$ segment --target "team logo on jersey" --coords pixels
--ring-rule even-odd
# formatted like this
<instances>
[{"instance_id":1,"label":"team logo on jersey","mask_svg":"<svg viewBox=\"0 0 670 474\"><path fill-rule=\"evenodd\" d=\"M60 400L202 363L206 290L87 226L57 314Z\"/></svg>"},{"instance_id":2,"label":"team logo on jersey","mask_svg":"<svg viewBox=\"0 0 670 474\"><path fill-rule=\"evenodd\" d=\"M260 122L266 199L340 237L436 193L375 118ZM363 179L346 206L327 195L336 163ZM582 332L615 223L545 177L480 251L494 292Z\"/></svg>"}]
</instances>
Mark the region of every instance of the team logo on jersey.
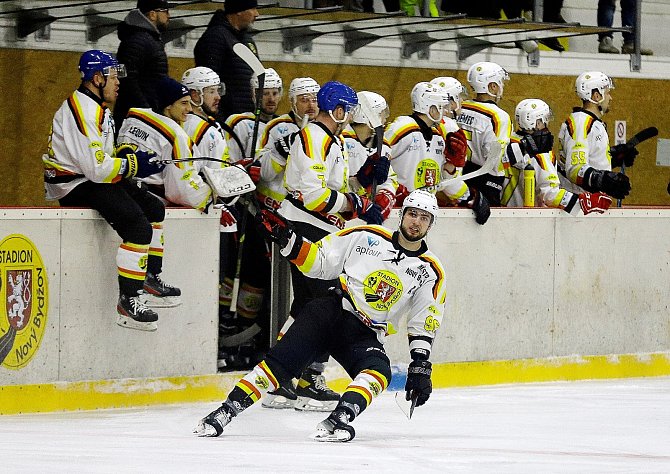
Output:
<instances>
[{"instance_id":1,"label":"team logo on jersey","mask_svg":"<svg viewBox=\"0 0 670 474\"><path fill-rule=\"evenodd\" d=\"M379 245L380 241L370 236L367 236L367 238L368 246L373 247Z\"/></svg>"},{"instance_id":2,"label":"team logo on jersey","mask_svg":"<svg viewBox=\"0 0 670 474\"><path fill-rule=\"evenodd\" d=\"M403 290L402 282L398 276L391 272L386 270L378 270L367 276L365 280L364 291L365 301L374 309L378 311L389 311L391 307L395 304L402 294Z\"/></svg>"},{"instance_id":3,"label":"team logo on jersey","mask_svg":"<svg viewBox=\"0 0 670 474\"><path fill-rule=\"evenodd\" d=\"M423 159L418 165L416 170L414 186L415 189L425 186L432 186L437 184L440 179L440 172L438 163L432 159Z\"/></svg>"},{"instance_id":4,"label":"team logo on jersey","mask_svg":"<svg viewBox=\"0 0 670 474\"><path fill-rule=\"evenodd\" d=\"M28 364L38 348L46 327L48 302L48 288L47 273L40 255L34 244L23 235L13 234L0 241L0 293L5 298L4 314L0 314L0 363L5 367L11 369L19 369Z\"/></svg>"}]
</instances>

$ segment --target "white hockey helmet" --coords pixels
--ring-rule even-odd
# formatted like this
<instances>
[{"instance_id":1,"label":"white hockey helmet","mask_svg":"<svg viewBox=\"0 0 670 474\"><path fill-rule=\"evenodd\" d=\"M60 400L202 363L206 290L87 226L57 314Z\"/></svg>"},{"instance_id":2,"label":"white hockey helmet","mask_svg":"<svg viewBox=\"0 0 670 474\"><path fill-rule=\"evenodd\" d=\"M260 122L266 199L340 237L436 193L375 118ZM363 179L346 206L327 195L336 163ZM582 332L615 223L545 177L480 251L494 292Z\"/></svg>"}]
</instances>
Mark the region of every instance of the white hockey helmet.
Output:
<instances>
[{"instance_id":1,"label":"white hockey helmet","mask_svg":"<svg viewBox=\"0 0 670 474\"><path fill-rule=\"evenodd\" d=\"M547 127L553 116L553 114L548 104L542 100L530 98L520 101L515 108L515 117L517 124L521 129L531 131L536 128L537 120L541 120Z\"/></svg>"},{"instance_id":2,"label":"white hockey helmet","mask_svg":"<svg viewBox=\"0 0 670 474\"><path fill-rule=\"evenodd\" d=\"M362 91L357 93L358 101L358 105L354 108L352 122L357 123L365 124L372 129L385 125L390 114L390 110L384 97L376 93L368 91Z\"/></svg>"},{"instance_id":3,"label":"white hockey helmet","mask_svg":"<svg viewBox=\"0 0 670 474\"><path fill-rule=\"evenodd\" d=\"M298 96L306 94L317 94L320 89L320 85L311 77L300 77L292 80L289 87L288 94L289 98L292 102L295 101Z\"/></svg>"},{"instance_id":4,"label":"white hockey helmet","mask_svg":"<svg viewBox=\"0 0 670 474\"><path fill-rule=\"evenodd\" d=\"M225 85L220 80L218 74L211 69L206 67L195 67L185 71L182 77L181 83L190 90L195 90L199 92L202 92L204 88L212 86L219 86L219 95L225 95Z\"/></svg>"},{"instance_id":5,"label":"white hockey helmet","mask_svg":"<svg viewBox=\"0 0 670 474\"><path fill-rule=\"evenodd\" d=\"M428 82L419 82L413 87L411 94L412 107L415 112L421 113L427 115L436 122L440 121L445 112L450 110L450 97L444 89ZM439 117L431 117L430 110L432 106L436 107L439 113Z\"/></svg>"},{"instance_id":6,"label":"white hockey helmet","mask_svg":"<svg viewBox=\"0 0 670 474\"><path fill-rule=\"evenodd\" d=\"M504 81L509 80L509 76L506 70L496 63L490 62L478 62L470 67L467 74L467 80L470 85L476 94L490 94L489 89L489 84L494 83L498 85L501 91L498 97L501 97L504 86Z\"/></svg>"},{"instance_id":7,"label":"white hockey helmet","mask_svg":"<svg viewBox=\"0 0 670 474\"><path fill-rule=\"evenodd\" d=\"M431 226L435 220L439 209L437 199L435 195L429 192L422 190L414 190L405 199L402 205L401 212L400 211L401 221L407 208L416 208L430 213L432 216Z\"/></svg>"},{"instance_id":8,"label":"white hockey helmet","mask_svg":"<svg viewBox=\"0 0 670 474\"><path fill-rule=\"evenodd\" d=\"M595 89L604 97L607 89L611 90L615 88L613 80L604 73L596 71L589 71L581 74L577 77L575 84L576 93L580 99L595 103L592 99L592 94Z\"/></svg>"},{"instance_id":9,"label":"white hockey helmet","mask_svg":"<svg viewBox=\"0 0 670 474\"><path fill-rule=\"evenodd\" d=\"M431 84L436 85L444 89L450 97L459 107L463 99L467 98L467 91L465 87L456 78L445 76L437 77L430 81Z\"/></svg>"},{"instance_id":10,"label":"white hockey helmet","mask_svg":"<svg viewBox=\"0 0 670 474\"><path fill-rule=\"evenodd\" d=\"M264 85L264 89L271 89L275 88L279 89L281 95L283 91L283 83L281 78L277 72L272 68L266 68L265 71ZM251 86L253 90L258 89L259 85L259 81L257 76L252 75L251 82Z\"/></svg>"}]
</instances>

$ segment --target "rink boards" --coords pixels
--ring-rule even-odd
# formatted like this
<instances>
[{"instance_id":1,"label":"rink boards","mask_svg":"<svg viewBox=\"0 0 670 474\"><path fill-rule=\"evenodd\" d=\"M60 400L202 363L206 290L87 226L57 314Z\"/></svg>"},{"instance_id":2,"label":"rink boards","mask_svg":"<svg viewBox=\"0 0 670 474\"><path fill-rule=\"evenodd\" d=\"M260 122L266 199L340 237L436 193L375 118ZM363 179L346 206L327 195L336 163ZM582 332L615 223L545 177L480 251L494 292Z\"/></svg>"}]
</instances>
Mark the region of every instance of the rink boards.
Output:
<instances>
[{"instance_id":1,"label":"rink boards","mask_svg":"<svg viewBox=\"0 0 670 474\"><path fill-rule=\"evenodd\" d=\"M477 226L469 210L445 209L430 234L429 245L445 264L448 296L446 314L433 351L435 387L538 381L670 375L670 320L668 314L668 293L670 209L614 209L604 216L574 218L555 210L496 209L486 226ZM218 214L204 215L192 210L169 209L165 224L165 279L182 288L184 304L178 308L162 310L157 333L124 330L115 324L116 276L114 260L119 238L92 210L55 209L10 209L0 210L0 266L3 271L0 292L7 302L17 287L21 296L7 303L0 324L0 413L86 409L220 399L239 378L239 373L215 375L218 285ZM395 367L391 389L402 387L408 358L406 337L401 333L388 340L387 348ZM17 323L16 310L31 313L33 324L14 328L14 338L5 337ZM32 275L34 295L19 291L18 274ZM328 374L335 388L343 389L347 381L342 371L332 367Z\"/></svg>"}]
</instances>

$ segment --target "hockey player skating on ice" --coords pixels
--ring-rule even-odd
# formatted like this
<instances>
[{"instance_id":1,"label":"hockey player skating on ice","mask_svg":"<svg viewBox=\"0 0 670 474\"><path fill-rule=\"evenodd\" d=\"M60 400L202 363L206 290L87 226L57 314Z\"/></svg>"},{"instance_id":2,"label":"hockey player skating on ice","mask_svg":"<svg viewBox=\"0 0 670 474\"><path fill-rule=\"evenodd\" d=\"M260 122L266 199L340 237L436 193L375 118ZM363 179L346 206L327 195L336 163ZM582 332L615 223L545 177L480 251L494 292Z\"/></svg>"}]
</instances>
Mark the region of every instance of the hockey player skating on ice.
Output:
<instances>
[{"instance_id":1,"label":"hockey player skating on ice","mask_svg":"<svg viewBox=\"0 0 670 474\"><path fill-rule=\"evenodd\" d=\"M396 332L401 318L406 315L411 359L405 388L407 400L416 399L416 406L422 406L428 399L432 390L430 353L432 344L443 317L446 296L444 273L441 263L428 249L424 239L434 222L438 210L436 197L424 191L414 191L404 200L399 231L392 232L381 226L362 226L345 229L331 234L315 244L295 232L285 220L267 211L261 213L260 222L281 248L281 253L312 278L336 279L337 285L325 296L308 303L284 337L269 351L265 359L239 381L221 406L201 420L194 432L200 436L219 436L232 419L251 406L269 390L278 391L288 398L297 398L291 382L315 356L327 350L345 369L352 380L329 416L317 425L313 438L322 441L350 441L355 435L351 422L369 406L373 399L386 389L391 378L390 362L382 342L386 336Z\"/></svg>"},{"instance_id":2,"label":"hockey player skating on ice","mask_svg":"<svg viewBox=\"0 0 670 474\"><path fill-rule=\"evenodd\" d=\"M519 128L512 136L503 160L507 171L506 184L503 191L502 202L503 206L520 207L527 205L545 206L562 209L572 215L579 215L580 208L585 215L594 212L602 213L609 209L612 199L604 193L592 193L584 192L576 194L561 188L556 168L553 147L553 136L547 127L553 115L549 105L540 99L524 99L516 105L515 118ZM529 203L523 201L526 191L531 194ZM531 173L531 179L529 183L524 182L526 173Z\"/></svg>"},{"instance_id":3,"label":"hockey player skating on ice","mask_svg":"<svg viewBox=\"0 0 670 474\"><path fill-rule=\"evenodd\" d=\"M576 193L587 192L603 192L617 199L623 199L629 194L631 187L629 179L625 174L612 172L612 168L624 164L631 167L638 152L635 148L629 148L623 145L619 145L610 149L608 134L602 118L610 109L611 99L611 90L615 88L612 79L602 72L590 71L581 74L576 80L575 86L577 95L582 101L582 108L575 108L561 127L559 134L560 147L559 167L561 183L567 189Z\"/></svg>"},{"instance_id":4,"label":"hockey player skating on ice","mask_svg":"<svg viewBox=\"0 0 670 474\"><path fill-rule=\"evenodd\" d=\"M118 315L117 323L123 327L148 331L156 331L158 315L143 303L144 290L163 296L162 290L168 287L161 281L163 239L162 224L166 211L160 200L136 185L132 178L143 178L160 172L164 167L148 160L156 154L140 150L133 152L127 149L115 156L114 135L114 123L107 105L115 103L119 85L119 77L125 76L125 68L111 54L98 50L90 50L81 55L79 65L82 81L80 87L66 100L55 114L47 153L43 157L46 198L60 201L61 206L90 207L99 212L113 227L123 240L116 257L120 295L117 306Z\"/></svg>"},{"instance_id":5,"label":"hockey player skating on ice","mask_svg":"<svg viewBox=\"0 0 670 474\"><path fill-rule=\"evenodd\" d=\"M461 129L463 129L468 139L468 160L464 168L464 173L469 173L478 169L490 159L496 160L496 168L490 173L472 179L468 181L469 186L476 189L485 196L491 206L500 206L504 174L502 159L506 148L510 141L511 125L509 114L503 110L497 105L503 95L504 87L504 81L509 80L507 72L498 64L490 62L479 62L470 67L467 74L468 82L476 94L474 99L467 100L463 102L460 115L456 119Z\"/></svg>"}]
</instances>

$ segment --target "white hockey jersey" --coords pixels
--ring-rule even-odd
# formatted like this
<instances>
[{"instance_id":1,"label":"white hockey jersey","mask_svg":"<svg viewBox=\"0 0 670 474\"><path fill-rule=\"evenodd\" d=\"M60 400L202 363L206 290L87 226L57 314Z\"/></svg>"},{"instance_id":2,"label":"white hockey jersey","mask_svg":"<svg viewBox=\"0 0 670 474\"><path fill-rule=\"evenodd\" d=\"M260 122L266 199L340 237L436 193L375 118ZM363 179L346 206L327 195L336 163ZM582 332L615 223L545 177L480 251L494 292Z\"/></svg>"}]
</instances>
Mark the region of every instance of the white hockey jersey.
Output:
<instances>
[{"instance_id":1,"label":"white hockey jersey","mask_svg":"<svg viewBox=\"0 0 670 474\"><path fill-rule=\"evenodd\" d=\"M457 125L451 120L443 122L434 127L430 128L420 119L413 116L398 116L386 129L384 139L391 149L391 164L398 177L398 182L406 187L409 192L424 186L432 186L437 184L442 180L460 175L462 170L458 169L452 176L442 171L446 160L444 156L445 141L447 133L458 129ZM467 186L463 181L446 187L443 192L450 200L460 200L469 198L469 191Z\"/></svg>"},{"instance_id":2,"label":"white hockey jersey","mask_svg":"<svg viewBox=\"0 0 670 474\"><path fill-rule=\"evenodd\" d=\"M528 163L533 167L535 184L535 207L543 207L543 206L562 209L571 214L576 215L580 213L580 206L576 205L578 201L578 196L561 188L557 170L555 156L553 151L539 154L532 158L522 153L519 144L521 136L515 133L511 137L511 141L506 150L505 162L507 172L501 202L502 206L513 207L524 207L524 199L525 185L523 173L525 167Z\"/></svg>"},{"instance_id":3,"label":"white hockey jersey","mask_svg":"<svg viewBox=\"0 0 670 474\"><path fill-rule=\"evenodd\" d=\"M259 124L255 150L251 154L255 116L253 112L244 112L246 113L233 114L226 119L224 129L224 136L227 146L226 156L228 161L234 163L244 158L248 158L253 157L260 147L261 138L267 124L261 120Z\"/></svg>"},{"instance_id":4,"label":"white hockey jersey","mask_svg":"<svg viewBox=\"0 0 670 474\"><path fill-rule=\"evenodd\" d=\"M581 186L584 175L588 168L611 171L611 159L608 134L604 123L591 112L581 109L575 109L561 126L559 134L559 167L561 183L567 189L579 194L585 190Z\"/></svg>"},{"instance_id":5,"label":"white hockey jersey","mask_svg":"<svg viewBox=\"0 0 670 474\"><path fill-rule=\"evenodd\" d=\"M139 150L156 152L158 156L164 159L183 159L192 157L193 143L183 128L175 121L150 109L138 108L131 108L119 131L118 143L131 143L137 145ZM164 191L164 197L169 201L176 204L202 210L206 207L212 197L212 190L203 180L192 162L180 162L165 166L162 172L142 179L147 184L163 187Z\"/></svg>"},{"instance_id":6,"label":"white hockey jersey","mask_svg":"<svg viewBox=\"0 0 670 474\"><path fill-rule=\"evenodd\" d=\"M226 143L223 136L223 132L213 118L208 121L195 114L192 113L187 115L183 128L191 139L194 145L193 157L208 157L223 160L226 147ZM199 171L204 167L218 169L225 165L219 162L202 160L193 162L194 167Z\"/></svg>"},{"instance_id":7,"label":"white hockey jersey","mask_svg":"<svg viewBox=\"0 0 670 474\"><path fill-rule=\"evenodd\" d=\"M464 132L468 140L468 146L467 159L474 164L481 166L493 155L498 162L497 168L489 174L496 176L504 176L504 170L502 161L506 148L510 141L511 131L511 121L508 113L503 110L493 102L482 102L474 100L467 100L462 103L461 113L456 119L459 126Z\"/></svg>"},{"instance_id":8,"label":"white hockey jersey","mask_svg":"<svg viewBox=\"0 0 670 474\"><path fill-rule=\"evenodd\" d=\"M356 226L330 234L315 244L304 240L298 249L290 245L281 251L288 257L297 256L291 260L308 277L327 280L338 278L344 295L343 307L350 311L376 332L379 340L383 342L386 336L396 333L402 317L407 316L407 334L421 338L410 343L410 350L420 348L429 350L436 333L442 322L445 308L446 296L445 272L441 263L435 255L427 249L425 241L417 252L403 250L398 243L398 234L380 226Z\"/></svg>"},{"instance_id":9,"label":"white hockey jersey","mask_svg":"<svg viewBox=\"0 0 670 474\"><path fill-rule=\"evenodd\" d=\"M46 154L43 155L43 159L46 199L55 200L62 198L78 185L85 181L100 183L115 183L123 177L119 174L123 160L114 157L114 124L110 111L101 100L85 88L80 88L64 101L54 116Z\"/></svg>"},{"instance_id":10,"label":"white hockey jersey","mask_svg":"<svg viewBox=\"0 0 670 474\"><path fill-rule=\"evenodd\" d=\"M366 190L360 184L355 176L366 161L368 157L377 152L376 148L369 148L363 145L358 138L353 128L349 126L342 132L348 156L350 177L349 178L349 189L359 194L366 194ZM387 180L383 183L378 183L377 190L386 190L395 196L398 185L398 180L397 175L391 166L390 168ZM390 157L390 147L385 142L382 146L382 156L386 156Z\"/></svg>"},{"instance_id":11,"label":"white hockey jersey","mask_svg":"<svg viewBox=\"0 0 670 474\"><path fill-rule=\"evenodd\" d=\"M349 191L348 186L349 171L348 166L348 156L344 147L342 136L334 136L321 122L312 122L297 134L291 148L285 171L285 185L289 194L281 204L280 213L288 219L294 221L305 222L328 232L343 228L346 219L339 213L347 201L343 193Z\"/></svg>"}]
</instances>

